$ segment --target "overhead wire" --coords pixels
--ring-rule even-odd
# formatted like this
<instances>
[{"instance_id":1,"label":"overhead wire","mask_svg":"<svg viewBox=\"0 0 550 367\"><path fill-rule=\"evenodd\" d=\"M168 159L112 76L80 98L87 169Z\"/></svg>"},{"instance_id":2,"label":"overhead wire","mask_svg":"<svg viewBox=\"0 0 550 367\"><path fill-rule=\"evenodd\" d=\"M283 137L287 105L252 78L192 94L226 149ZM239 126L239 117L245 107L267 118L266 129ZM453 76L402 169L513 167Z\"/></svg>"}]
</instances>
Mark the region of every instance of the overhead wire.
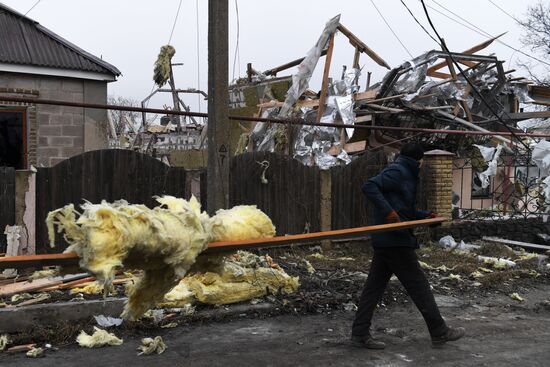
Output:
<instances>
[{"instance_id":1,"label":"overhead wire","mask_svg":"<svg viewBox=\"0 0 550 367\"><path fill-rule=\"evenodd\" d=\"M426 5L424 0L420 0L427 19L430 26L440 41L443 49L448 55L452 62L457 68L462 76L466 81L472 89L478 96L482 102L497 119L511 134L515 138L528 150L526 151L531 151L530 147L518 137L516 133L506 124L502 118L492 107L485 98L480 92L475 85L466 74L460 65L455 59L443 39L439 34L435 26L432 21ZM505 110L503 113L509 117Z\"/></svg>"},{"instance_id":2,"label":"overhead wire","mask_svg":"<svg viewBox=\"0 0 550 367\"><path fill-rule=\"evenodd\" d=\"M431 1L436 4L446 11L450 13L472 26L472 27L466 25L434 8L429 5L425 5L429 8L442 15L448 19L471 30L476 33L488 38L494 38L494 36L462 17L458 14L447 8L439 3L435 0ZM550 63L538 58L523 51L499 39L495 41L510 49L532 59L550 66Z\"/></svg>"},{"instance_id":3,"label":"overhead wire","mask_svg":"<svg viewBox=\"0 0 550 367\"><path fill-rule=\"evenodd\" d=\"M177 22L177 21L180 11L182 3L183 0L180 0L179 3L176 14L174 20L170 35L169 39L167 44L170 44L172 39L173 35Z\"/></svg>"},{"instance_id":4,"label":"overhead wire","mask_svg":"<svg viewBox=\"0 0 550 367\"><path fill-rule=\"evenodd\" d=\"M239 77L240 75L240 52L239 48L240 36L240 22L239 15L238 0L235 0L236 18L237 31L236 38L236 44L235 48L233 65L232 80L235 80L235 72L237 63L237 59L239 59L239 64L238 62L239 70Z\"/></svg>"},{"instance_id":5,"label":"overhead wire","mask_svg":"<svg viewBox=\"0 0 550 367\"><path fill-rule=\"evenodd\" d=\"M411 58L415 58L412 54L401 40L397 35L379 9L376 5L373 0L370 0L370 1L375 9L378 13L386 25L404 49L409 55Z\"/></svg>"},{"instance_id":6,"label":"overhead wire","mask_svg":"<svg viewBox=\"0 0 550 367\"><path fill-rule=\"evenodd\" d=\"M200 33L199 10L199 0L196 0L196 41L197 63L197 88L200 92L201 88L201 79L200 75L201 71L200 64ZM202 99L201 94L197 93L198 103L198 109L200 113L201 111L201 102L202 104L201 97Z\"/></svg>"},{"instance_id":7,"label":"overhead wire","mask_svg":"<svg viewBox=\"0 0 550 367\"><path fill-rule=\"evenodd\" d=\"M405 0L400 0L402 4L406 9L415 21L422 29L435 43L439 45L439 41L434 38L428 31L420 22L416 17L409 7L408 7L404 1Z\"/></svg>"},{"instance_id":8,"label":"overhead wire","mask_svg":"<svg viewBox=\"0 0 550 367\"><path fill-rule=\"evenodd\" d=\"M42 0L38 0L24 15L25 16L37 6L41 1Z\"/></svg>"}]
</instances>

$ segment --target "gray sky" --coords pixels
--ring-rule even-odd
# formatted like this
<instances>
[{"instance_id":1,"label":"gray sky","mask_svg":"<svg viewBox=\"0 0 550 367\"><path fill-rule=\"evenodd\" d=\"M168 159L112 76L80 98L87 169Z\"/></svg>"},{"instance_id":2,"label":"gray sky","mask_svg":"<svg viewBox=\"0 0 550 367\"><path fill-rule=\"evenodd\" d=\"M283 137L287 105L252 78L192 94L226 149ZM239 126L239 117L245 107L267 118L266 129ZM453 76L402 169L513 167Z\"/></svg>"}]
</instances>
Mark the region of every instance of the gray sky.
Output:
<instances>
[{"instance_id":1,"label":"gray sky","mask_svg":"<svg viewBox=\"0 0 550 367\"><path fill-rule=\"evenodd\" d=\"M92 1L70 0L41 0L28 16L82 48L117 66L123 74L118 81L109 85L109 94L130 97L139 101L149 94L153 86L152 77L153 64L161 46L167 44L180 0L96 0ZM303 56L316 41L326 22L335 15L341 14L341 22L381 56L393 67L411 58L389 30L369 0L331 0L289 1L237 0L240 26L239 47L235 76L244 76L247 62L251 62L256 69L264 70ZM184 66L176 66L175 77L179 88L198 88L200 75L200 89L207 90L207 0L183 0L171 43L177 50L174 62L183 62ZM487 0L434 0L492 35L509 32L500 39L517 48L522 48L519 39L522 33L515 21L500 11ZM413 57L438 46L420 28L410 16L399 0L373 0ZM451 50L461 51L487 39L430 9L433 21ZM351 65L354 51L344 36L337 35L330 75L339 78L342 65ZM529 59L497 42L483 52L487 54L494 53L505 62L505 68L512 68L518 60ZM523 17L528 4L534 4L538 0L492 0L515 17ZM234 0L228 0L230 8L230 79L233 75L233 64L237 34L237 20ZM379 81L386 71L363 55L360 64L373 73L373 82ZM0 0L9 6L25 14L37 0ZM405 0L420 21L429 29L418 0ZM323 65L321 61L310 84L311 89L319 89ZM158 97L151 100L150 107L160 107L171 102L167 97ZM193 110L199 110L199 98L186 96L185 100ZM426 0L427 5L444 12L433 0ZM197 3L198 9L199 46L197 52ZM365 72L360 79L363 86L366 80ZM200 107L204 112L207 104L203 101Z\"/></svg>"}]
</instances>

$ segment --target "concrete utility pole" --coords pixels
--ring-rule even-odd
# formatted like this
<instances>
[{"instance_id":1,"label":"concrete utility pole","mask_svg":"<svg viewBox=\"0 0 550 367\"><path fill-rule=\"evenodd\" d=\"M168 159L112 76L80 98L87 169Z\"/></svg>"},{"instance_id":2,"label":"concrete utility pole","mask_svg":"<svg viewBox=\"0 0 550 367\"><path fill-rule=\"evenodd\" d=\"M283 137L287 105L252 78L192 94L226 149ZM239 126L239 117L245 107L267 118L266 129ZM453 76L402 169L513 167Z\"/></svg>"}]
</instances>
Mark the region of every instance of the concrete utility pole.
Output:
<instances>
[{"instance_id":1,"label":"concrete utility pole","mask_svg":"<svg viewBox=\"0 0 550 367\"><path fill-rule=\"evenodd\" d=\"M229 123L228 118L229 108L228 85L228 0L209 0L208 16L209 20L208 33L208 123L207 130L208 141L207 188L207 212L213 215L217 209L228 207L229 201Z\"/></svg>"}]
</instances>

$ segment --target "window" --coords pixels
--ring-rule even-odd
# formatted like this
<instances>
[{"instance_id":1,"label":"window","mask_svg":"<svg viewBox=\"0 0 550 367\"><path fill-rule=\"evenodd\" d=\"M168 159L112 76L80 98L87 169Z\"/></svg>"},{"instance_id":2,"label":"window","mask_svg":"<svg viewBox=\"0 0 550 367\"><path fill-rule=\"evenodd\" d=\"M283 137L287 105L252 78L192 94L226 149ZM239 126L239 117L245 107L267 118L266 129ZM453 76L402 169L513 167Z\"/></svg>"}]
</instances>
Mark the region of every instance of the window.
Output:
<instances>
[{"instance_id":1,"label":"window","mask_svg":"<svg viewBox=\"0 0 550 367\"><path fill-rule=\"evenodd\" d=\"M26 123L25 112L18 110L0 110L0 166L6 166L13 167L16 169L23 169L27 167L26 146Z\"/></svg>"}]
</instances>

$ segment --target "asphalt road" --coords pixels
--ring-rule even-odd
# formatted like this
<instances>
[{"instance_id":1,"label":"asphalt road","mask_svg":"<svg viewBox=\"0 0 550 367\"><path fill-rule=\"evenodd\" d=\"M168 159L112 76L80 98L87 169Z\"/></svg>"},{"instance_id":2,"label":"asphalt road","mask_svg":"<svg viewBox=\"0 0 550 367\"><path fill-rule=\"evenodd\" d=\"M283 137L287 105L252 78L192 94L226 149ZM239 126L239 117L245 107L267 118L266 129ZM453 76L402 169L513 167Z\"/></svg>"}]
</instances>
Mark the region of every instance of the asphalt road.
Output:
<instances>
[{"instance_id":1,"label":"asphalt road","mask_svg":"<svg viewBox=\"0 0 550 367\"><path fill-rule=\"evenodd\" d=\"M396 306L378 311L374 323L375 335L388 344L384 351L373 351L352 347L348 340L353 313L341 311L331 314L309 315L287 315L258 319L242 317L227 321L179 327L171 329L159 329L158 333L150 335L133 335L125 337L123 345L98 349L86 349L73 345L49 353L42 359L29 359L22 355L0 355L0 366L91 366L96 367L119 366L133 367L144 366L341 366L550 366L550 307L540 305L548 298L550 286L531 290L525 297L532 302L516 303L504 295L497 297L466 302L448 297L438 301L442 306L442 313L450 325L464 326L468 332L465 338L438 349L432 348L425 326L418 311L411 306ZM136 349L142 337L162 335L168 347L164 354L151 356L137 356Z\"/></svg>"}]
</instances>

